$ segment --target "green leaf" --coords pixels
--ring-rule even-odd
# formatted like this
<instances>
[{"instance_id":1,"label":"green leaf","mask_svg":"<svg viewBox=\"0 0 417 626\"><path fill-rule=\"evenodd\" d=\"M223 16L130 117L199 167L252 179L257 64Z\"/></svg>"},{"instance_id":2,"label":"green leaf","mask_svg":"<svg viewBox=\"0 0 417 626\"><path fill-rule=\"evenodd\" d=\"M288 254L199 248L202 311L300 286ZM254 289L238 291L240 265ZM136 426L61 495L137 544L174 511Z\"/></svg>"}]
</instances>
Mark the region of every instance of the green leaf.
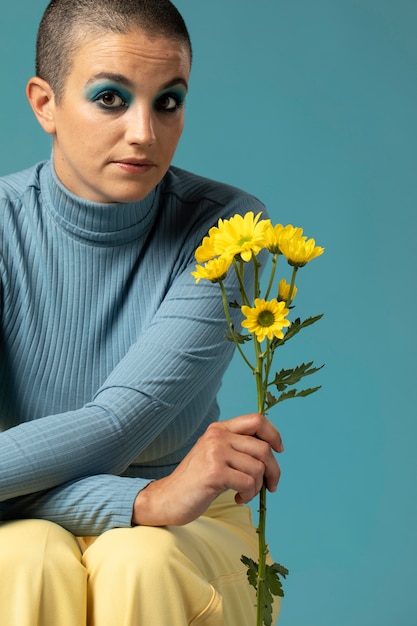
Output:
<instances>
[{"instance_id":1,"label":"green leaf","mask_svg":"<svg viewBox=\"0 0 417 626\"><path fill-rule=\"evenodd\" d=\"M268 565L269 568L285 579L288 574L289 574L289 570L282 565L277 563L272 563L274 564L270 566Z\"/></svg>"},{"instance_id":2,"label":"green leaf","mask_svg":"<svg viewBox=\"0 0 417 626\"><path fill-rule=\"evenodd\" d=\"M284 579L289 572L284 566L274 563L273 565L265 564L264 604L263 609L263 621L265 626L272 626L272 607L274 600L273 596L284 597L284 593L280 577L281 575Z\"/></svg>"},{"instance_id":3,"label":"green leaf","mask_svg":"<svg viewBox=\"0 0 417 626\"><path fill-rule=\"evenodd\" d=\"M310 395L315 392L321 388L321 385L316 387L302 390L299 392L295 389L290 390L282 392L275 403L276 404L285 400L300 397L304 397Z\"/></svg>"},{"instance_id":4,"label":"green leaf","mask_svg":"<svg viewBox=\"0 0 417 626\"><path fill-rule=\"evenodd\" d=\"M243 564L247 566L247 575L249 583L252 586L257 590L257 582L258 568L258 564L250 558L242 555L240 560Z\"/></svg>"},{"instance_id":5,"label":"green leaf","mask_svg":"<svg viewBox=\"0 0 417 626\"><path fill-rule=\"evenodd\" d=\"M278 400L277 399L273 394L268 391L266 391L265 398L266 409L271 407L275 405L276 404Z\"/></svg>"},{"instance_id":6,"label":"green leaf","mask_svg":"<svg viewBox=\"0 0 417 626\"><path fill-rule=\"evenodd\" d=\"M265 564L265 576L263 588L263 596L262 617L264 626L272 626L272 607L274 600L274 596L283 597L284 593L280 577L286 578L289 572L285 567L277 563L270 564ZM246 556L242 555L241 562L247 566L247 575L249 583L257 590L258 563Z\"/></svg>"},{"instance_id":7,"label":"green leaf","mask_svg":"<svg viewBox=\"0 0 417 626\"><path fill-rule=\"evenodd\" d=\"M310 317L305 320L301 322L300 318L295 319L291 324L285 331L283 339L274 339L271 344L272 350L282 345L287 341L294 336L303 329L313 324L322 318L324 314L321 314L316 316Z\"/></svg>"},{"instance_id":8,"label":"green leaf","mask_svg":"<svg viewBox=\"0 0 417 626\"><path fill-rule=\"evenodd\" d=\"M272 626L272 611L273 597L266 587L264 590L264 602L262 615L264 626Z\"/></svg>"},{"instance_id":9,"label":"green leaf","mask_svg":"<svg viewBox=\"0 0 417 626\"><path fill-rule=\"evenodd\" d=\"M287 387L295 384L300 381L304 377L313 374L322 369L323 365L319 367L312 367L313 361L306 363L302 363L301 365L291 369L283 369L275 375L275 379L269 384L275 385L279 391L284 391Z\"/></svg>"},{"instance_id":10,"label":"green leaf","mask_svg":"<svg viewBox=\"0 0 417 626\"><path fill-rule=\"evenodd\" d=\"M314 393L320 389L321 387L321 385L314 387L305 389L298 392L296 397L305 397Z\"/></svg>"},{"instance_id":11,"label":"green leaf","mask_svg":"<svg viewBox=\"0 0 417 626\"><path fill-rule=\"evenodd\" d=\"M251 336L249 335L243 335L237 332L232 329L229 329L225 334L225 339L234 343L244 344L246 342L251 340Z\"/></svg>"}]
</instances>

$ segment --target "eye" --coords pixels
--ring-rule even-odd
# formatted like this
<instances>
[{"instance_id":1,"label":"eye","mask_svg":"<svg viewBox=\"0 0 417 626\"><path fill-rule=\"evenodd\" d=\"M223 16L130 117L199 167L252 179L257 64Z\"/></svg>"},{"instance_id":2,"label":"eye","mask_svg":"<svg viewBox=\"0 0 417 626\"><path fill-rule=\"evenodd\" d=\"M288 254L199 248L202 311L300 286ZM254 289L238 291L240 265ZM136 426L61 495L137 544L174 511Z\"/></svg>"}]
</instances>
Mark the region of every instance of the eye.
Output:
<instances>
[{"instance_id":1,"label":"eye","mask_svg":"<svg viewBox=\"0 0 417 626\"><path fill-rule=\"evenodd\" d=\"M181 95L173 94L164 94L157 99L156 104L156 108L161 111L169 113L175 112L183 106L185 98Z\"/></svg>"},{"instance_id":2,"label":"eye","mask_svg":"<svg viewBox=\"0 0 417 626\"><path fill-rule=\"evenodd\" d=\"M121 108L127 106L126 100L119 94L117 92L108 90L100 93L93 100L106 109L116 109Z\"/></svg>"}]
</instances>

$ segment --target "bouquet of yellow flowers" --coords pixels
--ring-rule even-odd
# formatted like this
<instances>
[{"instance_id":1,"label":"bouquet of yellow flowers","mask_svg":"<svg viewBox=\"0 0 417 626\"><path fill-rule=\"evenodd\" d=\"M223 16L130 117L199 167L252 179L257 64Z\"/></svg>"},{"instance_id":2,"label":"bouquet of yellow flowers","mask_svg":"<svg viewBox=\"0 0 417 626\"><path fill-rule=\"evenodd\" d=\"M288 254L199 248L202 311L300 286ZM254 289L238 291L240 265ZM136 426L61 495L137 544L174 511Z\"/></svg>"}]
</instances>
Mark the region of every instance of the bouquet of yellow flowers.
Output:
<instances>
[{"instance_id":1,"label":"bouquet of yellow flowers","mask_svg":"<svg viewBox=\"0 0 417 626\"><path fill-rule=\"evenodd\" d=\"M270 219L262 220L260 212L256 217L252 211L242 216L238 214L227 220L220 219L217 226L212 227L194 254L198 264L192 274L198 283L202 278L219 284L228 328L226 339L232 341L255 377L256 384L258 412L264 414L275 405L286 399L308 396L320 387L297 390L294 386L304 377L318 371L322 367L314 367L312 361L290 369L282 369L273 375L271 370L275 351L303 329L319 320L323 315L308 318L302 321L298 317L292 321L287 317L294 308L292 304L297 292L296 279L298 270L323 253L325 249L315 245L315 241L303 235L303 229L279 224L272 226ZM285 578L289 571L279 563L267 564L268 549L265 536L266 518L266 489L263 485L259 495L259 518L258 522L259 556L258 564L243 555L241 560L246 566L249 583L257 590L257 626L271 626L273 596L284 596L280 576ZM265 293L261 293L259 252L266 249L272 256L271 270ZM241 302L229 302L224 281L232 267L236 275L240 289ZM293 269L289 283L283 278L276 282L277 261L281 254ZM231 308L240 308L244 318L241 324L248 334L241 333L234 327L230 313ZM253 264L254 278L254 293L248 294L245 286L245 266L249 263ZM253 354L248 357L246 346L248 342L252 344Z\"/></svg>"}]
</instances>

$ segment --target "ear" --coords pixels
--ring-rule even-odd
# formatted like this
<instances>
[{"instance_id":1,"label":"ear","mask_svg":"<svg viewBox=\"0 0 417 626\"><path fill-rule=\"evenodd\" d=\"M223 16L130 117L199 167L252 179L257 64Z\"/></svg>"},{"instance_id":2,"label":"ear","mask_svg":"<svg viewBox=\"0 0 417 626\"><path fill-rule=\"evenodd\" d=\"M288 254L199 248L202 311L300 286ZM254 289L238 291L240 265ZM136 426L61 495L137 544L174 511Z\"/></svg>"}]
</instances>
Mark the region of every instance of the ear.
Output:
<instances>
[{"instance_id":1,"label":"ear","mask_svg":"<svg viewBox=\"0 0 417 626\"><path fill-rule=\"evenodd\" d=\"M32 77L29 81L26 88L26 95L38 121L46 133L50 134L54 134L56 129L55 124L54 112L55 110L55 98L51 87L46 81L38 77Z\"/></svg>"}]
</instances>

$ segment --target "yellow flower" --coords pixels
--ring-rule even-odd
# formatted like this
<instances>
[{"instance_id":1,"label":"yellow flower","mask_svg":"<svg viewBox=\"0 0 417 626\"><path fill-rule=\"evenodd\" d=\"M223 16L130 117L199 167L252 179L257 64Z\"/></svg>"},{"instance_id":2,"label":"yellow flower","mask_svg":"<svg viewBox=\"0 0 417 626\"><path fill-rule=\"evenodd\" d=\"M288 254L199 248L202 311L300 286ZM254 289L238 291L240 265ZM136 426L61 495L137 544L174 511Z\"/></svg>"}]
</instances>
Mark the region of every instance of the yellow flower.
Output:
<instances>
[{"instance_id":1,"label":"yellow flower","mask_svg":"<svg viewBox=\"0 0 417 626\"><path fill-rule=\"evenodd\" d=\"M286 257L289 264L297 267L301 267L311 260L319 256L324 252L324 248L315 245L315 239L308 239L304 236L302 236L302 229L300 233L296 233L292 236L287 238L283 237L280 242L280 252Z\"/></svg>"},{"instance_id":2,"label":"yellow flower","mask_svg":"<svg viewBox=\"0 0 417 626\"><path fill-rule=\"evenodd\" d=\"M288 300L289 298L290 289L290 285L285 279L281 279L279 283L278 288L278 301L283 301L289 304ZM291 302L293 301L296 295L297 292L297 288L294 284L291 296Z\"/></svg>"},{"instance_id":3,"label":"yellow flower","mask_svg":"<svg viewBox=\"0 0 417 626\"><path fill-rule=\"evenodd\" d=\"M275 254L280 252L280 244L281 240L287 239L292 237L295 235L302 235L302 229L294 227L290 224L284 227L281 223L274 226L273 227L271 223L265 232L265 238L266 246L271 253Z\"/></svg>"},{"instance_id":4,"label":"yellow flower","mask_svg":"<svg viewBox=\"0 0 417 626\"><path fill-rule=\"evenodd\" d=\"M201 245L196 249L195 253L195 257L198 263L202 263L218 256L218 253L215 247L215 236L218 231L218 227L212 227L209 231L208 236L204 237Z\"/></svg>"},{"instance_id":5,"label":"yellow flower","mask_svg":"<svg viewBox=\"0 0 417 626\"><path fill-rule=\"evenodd\" d=\"M205 279L214 282L219 282L225 278L231 262L231 259L226 257L221 257L212 259L203 265L196 265L196 271L190 273L195 277L197 285L201 279Z\"/></svg>"},{"instance_id":6,"label":"yellow flower","mask_svg":"<svg viewBox=\"0 0 417 626\"><path fill-rule=\"evenodd\" d=\"M266 229L270 224L270 220L260 220L261 213L258 213L255 217L253 212L248 212L243 216L236 214L228 220L219 219L218 226L210 229L208 236L204 238L202 244L197 250L195 255L198 262L202 262L211 259L216 256L226 256L232 258L239 254L243 260L247 262L252 258L252 254L257 255L261 249L265 247L265 239L264 234Z\"/></svg>"},{"instance_id":7,"label":"yellow flower","mask_svg":"<svg viewBox=\"0 0 417 626\"><path fill-rule=\"evenodd\" d=\"M284 302L279 302L275 299L268 301L259 298L255 299L253 308L245 305L241 307L242 313L245 315L246 319L242 321L242 326L255 334L259 342L263 341L267 337L272 340L275 337L282 339L284 335L281 329L289 326L290 322L286 317L289 311Z\"/></svg>"}]
</instances>

